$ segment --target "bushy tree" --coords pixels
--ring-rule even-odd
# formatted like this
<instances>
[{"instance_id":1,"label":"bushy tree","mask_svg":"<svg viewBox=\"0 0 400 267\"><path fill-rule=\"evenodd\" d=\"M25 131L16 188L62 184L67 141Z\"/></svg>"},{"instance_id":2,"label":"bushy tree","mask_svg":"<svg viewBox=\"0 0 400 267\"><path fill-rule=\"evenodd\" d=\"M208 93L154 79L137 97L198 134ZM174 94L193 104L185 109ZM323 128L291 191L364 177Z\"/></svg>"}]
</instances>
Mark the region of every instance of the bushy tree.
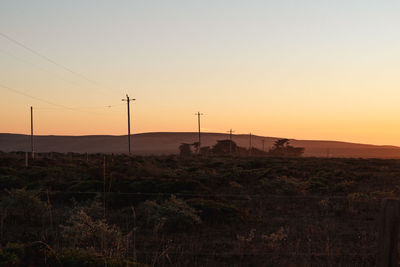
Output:
<instances>
[{"instance_id":1,"label":"bushy tree","mask_svg":"<svg viewBox=\"0 0 400 267\"><path fill-rule=\"evenodd\" d=\"M283 156L296 157L301 156L304 152L305 149L302 147L294 147L290 145L290 140L288 139L279 139L275 141L273 148L270 149L268 153L273 156Z\"/></svg>"},{"instance_id":2,"label":"bushy tree","mask_svg":"<svg viewBox=\"0 0 400 267\"><path fill-rule=\"evenodd\" d=\"M212 153L216 155L229 155L230 153L235 154L238 152L238 147L236 143L235 142L228 139L226 140L218 140L216 144L212 147Z\"/></svg>"}]
</instances>

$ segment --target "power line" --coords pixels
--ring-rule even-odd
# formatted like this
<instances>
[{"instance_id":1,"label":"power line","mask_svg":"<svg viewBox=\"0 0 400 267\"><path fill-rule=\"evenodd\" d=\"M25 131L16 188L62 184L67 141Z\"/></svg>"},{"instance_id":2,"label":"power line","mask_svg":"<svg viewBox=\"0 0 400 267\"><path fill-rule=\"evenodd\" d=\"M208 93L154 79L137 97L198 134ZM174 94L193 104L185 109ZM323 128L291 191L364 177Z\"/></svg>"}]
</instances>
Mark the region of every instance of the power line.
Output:
<instances>
[{"instance_id":1,"label":"power line","mask_svg":"<svg viewBox=\"0 0 400 267\"><path fill-rule=\"evenodd\" d=\"M109 90L114 92L118 92L117 91L106 88L101 85L101 84L94 80L89 78L81 73L77 72L66 66L57 62L54 60L40 53L26 45L19 41L5 34L0 32L0 36L1 36L11 42L21 47L35 55L52 64L60 68L85 80L90 83L94 84L98 87Z\"/></svg>"},{"instance_id":2,"label":"power line","mask_svg":"<svg viewBox=\"0 0 400 267\"><path fill-rule=\"evenodd\" d=\"M13 92L24 96L35 100L40 101L44 103L62 108L62 109L66 109L74 111L82 112L91 114L102 115L102 114L86 111L71 107L56 103L49 101L45 99L39 98L23 92L14 88L1 84L0 83L0 87L8 90Z\"/></svg>"},{"instance_id":3,"label":"power line","mask_svg":"<svg viewBox=\"0 0 400 267\"><path fill-rule=\"evenodd\" d=\"M0 88L1 87L8 90L13 92L24 96L30 98L55 106L57 106L66 109L74 110L74 109L64 105L55 103L44 99L33 96L29 94L23 92L19 90L6 86L2 84L0 84Z\"/></svg>"},{"instance_id":4,"label":"power line","mask_svg":"<svg viewBox=\"0 0 400 267\"><path fill-rule=\"evenodd\" d=\"M125 106L125 104L118 104L114 105L108 105L90 106L83 106L73 107L76 109L109 109L117 107ZM46 108L41 107L37 108L37 107L34 109L39 110L53 110L62 109L60 108L50 108L46 107Z\"/></svg>"},{"instance_id":5,"label":"power line","mask_svg":"<svg viewBox=\"0 0 400 267\"><path fill-rule=\"evenodd\" d=\"M29 61L14 55L14 54L11 53L2 49L0 49L0 52L9 56L18 61L22 62L26 64L34 67L59 79L65 82L81 87L80 84L77 83L73 81L65 79L59 75L54 72L47 70L47 69L33 63Z\"/></svg>"}]
</instances>

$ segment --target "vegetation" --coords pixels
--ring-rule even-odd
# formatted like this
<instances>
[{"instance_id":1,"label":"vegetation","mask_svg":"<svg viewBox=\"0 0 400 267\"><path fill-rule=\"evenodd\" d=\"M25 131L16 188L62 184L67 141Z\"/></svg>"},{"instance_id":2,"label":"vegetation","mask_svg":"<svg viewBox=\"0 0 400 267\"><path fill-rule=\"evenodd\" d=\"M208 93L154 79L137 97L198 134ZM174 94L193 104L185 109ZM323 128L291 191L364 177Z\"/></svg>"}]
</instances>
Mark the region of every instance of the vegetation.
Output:
<instances>
[{"instance_id":1,"label":"vegetation","mask_svg":"<svg viewBox=\"0 0 400 267\"><path fill-rule=\"evenodd\" d=\"M0 206L0 266L105 266L177 266L230 266L234 265L273 266L319 266L323 265L342 266L374 266L377 248L376 219L381 198L394 197L400 193L400 160L281 157L194 156L190 157L166 156L89 155L71 154L39 154L26 168L24 153L0 153L0 179L1 183ZM275 146L287 148L289 144L285 142Z\"/></svg>"},{"instance_id":2,"label":"vegetation","mask_svg":"<svg viewBox=\"0 0 400 267\"><path fill-rule=\"evenodd\" d=\"M305 149L302 147L294 147L289 145L290 141L289 139L279 139L275 142L273 147L267 152L261 150L256 148L252 147L248 149L238 146L234 141L228 139L226 140L218 140L216 144L210 148L211 147L201 147L199 151L199 144L200 143L196 142L191 144L186 143L182 143L179 147L181 157L187 157L191 156L196 153L200 152L201 155L206 156L212 156L210 155L219 156L227 155L244 156L261 156L298 157L303 154ZM194 151L192 151L192 146L193 148Z\"/></svg>"},{"instance_id":3,"label":"vegetation","mask_svg":"<svg viewBox=\"0 0 400 267\"><path fill-rule=\"evenodd\" d=\"M269 150L269 154L275 156L295 156L293 157L301 156L304 152L305 149L302 147L294 147L289 144L291 140L287 139L279 139L274 143L274 147L273 148Z\"/></svg>"}]
</instances>

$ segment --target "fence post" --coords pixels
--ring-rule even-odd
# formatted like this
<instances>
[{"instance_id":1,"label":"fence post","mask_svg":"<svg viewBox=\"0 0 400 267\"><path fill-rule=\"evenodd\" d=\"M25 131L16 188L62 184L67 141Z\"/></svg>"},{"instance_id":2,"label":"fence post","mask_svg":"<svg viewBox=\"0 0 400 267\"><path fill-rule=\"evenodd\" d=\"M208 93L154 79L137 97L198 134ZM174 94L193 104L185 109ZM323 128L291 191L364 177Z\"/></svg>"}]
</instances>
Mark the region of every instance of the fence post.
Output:
<instances>
[{"instance_id":1,"label":"fence post","mask_svg":"<svg viewBox=\"0 0 400 267\"><path fill-rule=\"evenodd\" d=\"M384 199L381 204L381 209L379 221L379 228L378 255L377 262L376 266L383 267L387 267L398 266L398 247L399 229L400 207L400 200L388 199Z\"/></svg>"}]
</instances>

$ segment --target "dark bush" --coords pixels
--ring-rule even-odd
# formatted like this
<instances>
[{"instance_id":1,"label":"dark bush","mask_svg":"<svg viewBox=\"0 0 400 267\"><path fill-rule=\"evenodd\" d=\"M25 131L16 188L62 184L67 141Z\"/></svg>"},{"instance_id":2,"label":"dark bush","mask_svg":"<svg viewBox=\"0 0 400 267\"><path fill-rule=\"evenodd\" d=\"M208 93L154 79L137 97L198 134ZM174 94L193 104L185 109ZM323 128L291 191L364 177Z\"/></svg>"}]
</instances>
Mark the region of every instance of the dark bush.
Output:
<instances>
[{"instance_id":1,"label":"dark bush","mask_svg":"<svg viewBox=\"0 0 400 267\"><path fill-rule=\"evenodd\" d=\"M13 243L9 243L1 250L0 251L0 266L22 266L22 263L24 255L24 246L20 244Z\"/></svg>"},{"instance_id":2,"label":"dark bush","mask_svg":"<svg viewBox=\"0 0 400 267\"><path fill-rule=\"evenodd\" d=\"M190 207L184 200L178 199L172 195L170 199L167 200L160 204L154 201L146 201L138 208L139 217L143 219L147 226L151 226L155 232L167 230L173 232L180 230L191 230L196 225L201 224L201 220L198 214L200 212L194 208Z\"/></svg>"},{"instance_id":3,"label":"dark bush","mask_svg":"<svg viewBox=\"0 0 400 267\"><path fill-rule=\"evenodd\" d=\"M192 199L188 201L189 205L198 210L201 211L200 216L203 221L210 223L232 223L236 221L243 219L239 211L235 206L212 200L196 199Z\"/></svg>"}]
</instances>

